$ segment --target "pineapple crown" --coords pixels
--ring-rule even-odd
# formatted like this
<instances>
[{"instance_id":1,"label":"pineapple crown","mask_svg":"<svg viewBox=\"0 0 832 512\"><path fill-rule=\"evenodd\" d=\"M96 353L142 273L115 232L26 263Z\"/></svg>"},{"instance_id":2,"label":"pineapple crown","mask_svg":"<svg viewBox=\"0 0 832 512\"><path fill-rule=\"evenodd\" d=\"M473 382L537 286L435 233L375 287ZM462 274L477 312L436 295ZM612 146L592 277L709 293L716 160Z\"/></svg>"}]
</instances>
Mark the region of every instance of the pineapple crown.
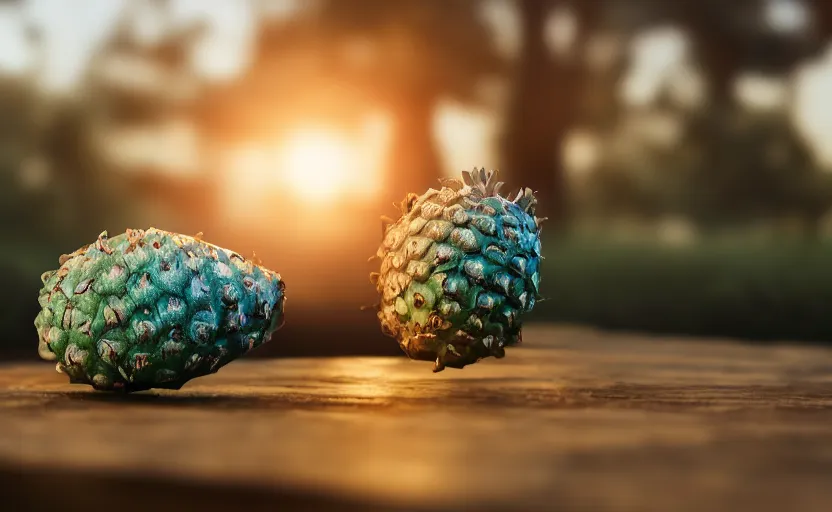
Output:
<instances>
[{"instance_id":1,"label":"pineapple crown","mask_svg":"<svg viewBox=\"0 0 832 512\"><path fill-rule=\"evenodd\" d=\"M483 168L477 169L475 166L471 172L466 171L462 171L463 181L452 178L439 180L441 184L454 190L459 190L466 186L470 189L471 195L481 198L490 197L500 197L499 192L504 183L496 179L498 171L494 170L487 171ZM512 201L524 210L527 214L534 215L537 203L534 193L529 187L522 187Z\"/></svg>"},{"instance_id":2,"label":"pineapple crown","mask_svg":"<svg viewBox=\"0 0 832 512\"><path fill-rule=\"evenodd\" d=\"M499 192L504 183L496 180L498 170L487 171L483 168L477 169L475 166L471 172L462 171L463 180L452 178L440 178L440 184L445 187L457 192L467 188L467 194L480 199L488 197L500 197ZM532 189L523 186L512 201L528 214L534 216L536 210L537 200ZM414 193L408 193L404 200L394 206L404 215L410 212L421 196ZM387 216L382 216L382 234L386 233L388 227L397 221ZM537 218L538 222L543 222L546 218Z\"/></svg>"},{"instance_id":3,"label":"pineapple crown","mask_svg":"<svg viewBox=\"0 0 832 512\"><path fill-rule=\"evenodd\" d=\"M500 188L505 184L496 180L497 170L486 171L484 167L477 170L475 167L472 172L463 171L462 174L464 183L471 188L473 194L483 197L498 196Z\"/></svg>"}]
</instances>

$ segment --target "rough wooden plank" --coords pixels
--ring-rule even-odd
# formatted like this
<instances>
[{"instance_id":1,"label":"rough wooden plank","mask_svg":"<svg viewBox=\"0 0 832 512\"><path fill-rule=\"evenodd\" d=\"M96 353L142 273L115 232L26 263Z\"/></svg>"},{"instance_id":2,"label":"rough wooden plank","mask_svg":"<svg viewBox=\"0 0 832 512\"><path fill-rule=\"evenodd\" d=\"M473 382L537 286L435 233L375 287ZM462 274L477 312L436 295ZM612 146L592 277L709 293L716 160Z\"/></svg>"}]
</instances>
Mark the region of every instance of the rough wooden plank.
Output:
<instances>
[{"instance_id":1,"label":"rough wooden plank","mask_svg":"<svg viewBox=\"0 0 832 512\"><path fill-rule=\"evenodd\" d=\"M815 347L777 346L762 347L714 341L660 339L535 326L525 332L526 347L509 350L504 360L487 360L469 368L432 374L430 364L398 358L346 358L237 361L212 376L191 382L180 391L118 396L70 385L48 365L0 366L0 458L24 475L49 473L50 488L58 492L61 474L90 474L89 479L67 478L63 484L77 490L82 481L102 497L137 475L188 483L204 493L239 486L238 498L216 497L211 504L269 493L295 507L332 508L330 499L346 507L367 504L438 510L463 506L484 510L566 510L832 510L832 350ZM143 483L144 497L163 490L161 483ZM102 475L126 478L121 484L107 483Z\"/></svg>"}]
</instances>

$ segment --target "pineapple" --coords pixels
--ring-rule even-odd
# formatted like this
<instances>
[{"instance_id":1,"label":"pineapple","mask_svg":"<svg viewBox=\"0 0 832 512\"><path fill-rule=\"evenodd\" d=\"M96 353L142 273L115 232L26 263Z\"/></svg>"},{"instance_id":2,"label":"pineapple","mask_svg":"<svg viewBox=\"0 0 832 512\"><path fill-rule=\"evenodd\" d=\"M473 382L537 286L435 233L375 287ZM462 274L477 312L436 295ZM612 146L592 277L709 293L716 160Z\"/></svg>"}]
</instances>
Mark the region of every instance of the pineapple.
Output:
<instances>
[{"instance_id":1,"label":"pineapple","mask_svg":"<svg viewBox=\"0 0 832 512\"><path fill-rule=\"evenodd\" d=\"M530 188L521 189L513 202L499 195L500 183L495 181L496 171L475 170L471 173L463 172L463 181L454 179L442 180L442 190L429 189L424 195L409 194L400 207L402 215L397 221L383 217L383 241L375 257L380 261L380 271L370 275L381 296L377 314L383 333L397 339L404 352L412 359L433 361L435 373L447 367L461 368L489 356L504 358L504 348L521 342L521 316L532 310L539 297L540 224L543 219L535 217L536 200Z\"/></svg>"},{"instance_id":2,"label":"pineapple","mask_svg":"<svg viewBox=\"0 0 832 512\"><path fill-rule=\"evenodd\" d=\"M42 309L34 323L40 338L39 351L42 358L57 361L57 371L68 374L71 383L87 383L99 390L137 391L153 388L178 389L190 379L211 373L267 340L271 333L282 325L285 286L279 275L255 264L232 252L201 241L198 237L190 237L151 228L147 230L131 230L110 239L105 231L91 244L59 259L59 269L43 273L39 302Z\"/></svg>"}]
</instances>

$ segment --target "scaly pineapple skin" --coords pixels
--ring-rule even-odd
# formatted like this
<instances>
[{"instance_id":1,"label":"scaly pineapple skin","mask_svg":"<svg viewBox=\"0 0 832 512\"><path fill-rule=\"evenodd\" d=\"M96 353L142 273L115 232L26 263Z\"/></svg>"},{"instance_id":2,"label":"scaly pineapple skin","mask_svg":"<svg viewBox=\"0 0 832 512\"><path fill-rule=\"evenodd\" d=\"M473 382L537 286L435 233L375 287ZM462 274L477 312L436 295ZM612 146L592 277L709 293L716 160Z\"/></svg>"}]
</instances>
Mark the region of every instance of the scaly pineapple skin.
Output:
<instances>
[{"instance_id":1,"label":"scaly pineapple skin","mask_svg":"<svg viewBox=\"0 0 832 512\"><path fill-rule=\"evenodd\" d=\"M151 228L147 230L132 230L108 239L105 231L94 243L61 258L59 269L43 273L39 302L42 309L35 321L40 342L39 353L45 359L56 360L58 371L68 374L72 383L86 383L99 390L138 391L153 388L179 389L188 380L211 373L267 340L271 333L282 325L285 286L279 274L254 264L237 254L190 237Z\"/></svg>"},{"instance_id":2,"label":"scaly pineapple skin","mask_svg":"<svg viewBox=\"0 0 832 512\"><path fill-rule=\"evenodd\" d=\"M432 189L421 196L411 195L402 204L402 217L384 227L384 238L376 256L381 262L380 272L371 275L381 296L378 315L383 332L397 339L404 352L413 359L435 361L434 371L440 371L445 367L461 368L489 356L504 357L504 347L519 343L521 339L521 316L532 310L539 296L540 234L539 219L534 216L535 199L530 189L523 189L513 202L501 197L493 180L494 174L475 169L473 174L463 173L465 181L445 180L440 191Z\"/></svg>"}]
</instances>

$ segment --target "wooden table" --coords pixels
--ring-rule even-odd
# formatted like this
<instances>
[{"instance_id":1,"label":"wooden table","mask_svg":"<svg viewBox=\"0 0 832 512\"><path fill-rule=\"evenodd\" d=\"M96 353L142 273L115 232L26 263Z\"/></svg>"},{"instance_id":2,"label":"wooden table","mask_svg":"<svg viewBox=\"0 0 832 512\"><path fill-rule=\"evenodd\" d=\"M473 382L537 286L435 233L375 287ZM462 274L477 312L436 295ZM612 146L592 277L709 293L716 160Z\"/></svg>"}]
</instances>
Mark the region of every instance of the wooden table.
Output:
<instances>
[{"instance_id":1,"label":"wooden table","mask_svg":"<svg viewBox=\"0 0 832 512\"><path fill-rule=\"evenodd\" d=\"M832 350L817 347L755 346L708 340L685 340L608 334L585 330L537 326L527 328L525 347L511 349L504 360L487 360L465 369L432 374L430 364L398 358L336 358L239 361L176 392L152 392L120 397L69 384L48 364L0 365L0 473L5 503L17 499L21 506L9 509L98 510L205 509L244 510L617 510L626 511L753 510L832 511Z\"/></svg>"}]
</instances>

